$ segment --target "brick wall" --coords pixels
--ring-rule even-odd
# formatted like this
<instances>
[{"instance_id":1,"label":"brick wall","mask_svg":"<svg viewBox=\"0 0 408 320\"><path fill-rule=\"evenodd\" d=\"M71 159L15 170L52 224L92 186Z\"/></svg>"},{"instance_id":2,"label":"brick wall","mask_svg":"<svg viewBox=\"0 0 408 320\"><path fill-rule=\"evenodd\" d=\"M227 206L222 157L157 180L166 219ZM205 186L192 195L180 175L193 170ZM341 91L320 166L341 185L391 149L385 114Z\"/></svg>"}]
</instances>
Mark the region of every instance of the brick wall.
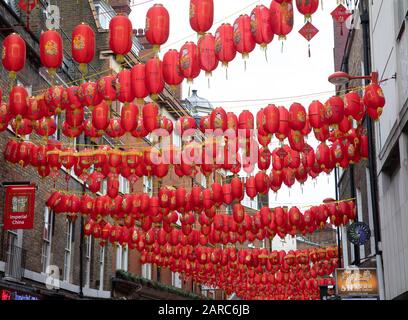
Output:
<instances>
[{"instance_id":1,"label":"brick wall","mask_svg":"<svg viewBox=\"0 0 408 320\"><path fill-rule=\"evenodd\" d=\"M41 254L42 255L45 202L54 189L65 190L67 186L64 172L60 171L58 177L41 179L33 168L23 168L5 162L3 156L0 156L0 182L29 181L37 185L34 230L23 231L23 249L27 250L26 269L36 272L42 272ZM33 43L33 53L28 52L26 66L18 75L18 79L25 85L32 85L33 94L37 94L49 86L46 80L39 73L40 67L38 57L38 38L41 32L45 27L45 21L39 5L30 15L30 25L31 35L21 30L17 30L25 39L28 44ZM61 1L57 4L60 8L61 20L61 31L64 43L64 57L67 61L71 61L71 47L70 38L73 28L84 20L96 30L96 24L88 1L74 1ZM66 243L65 233L66 229L66 215L59 215L55 217L51 251L51 265L57 265L62 275L64 266L64 251ZM79 285L80 237L81 233L80 226L80 218L74 222L74 237L72 245L72 283ZM99 276L99 244L93 241L91 260L91 269L90 288L98 288ZM112 251L109 245L105 250L104 290L110 290L110 279L112 275ZM108 68L107 62L99 59L98 50L88 72L91 74ZM70 65L70 77L61 69L58 74L66 82L70 82L71 78L80 79L78 70L75 66ZM96 46L100 51L107 48L107 33L100 33L96 32ZM2 67L0 71L1 77L0 83L6 97L10 83ZM82 185L72 178L69 181L69 191L82 192ZM0 134L0 145L4 147L8 138L12 137L11 133L5 132ZM7 234L0 227L0 236L4 251ZM4 192L0 193L0 204L4 203ZM0 45L7 33L3 32L0 35ZM33 135L34 140L38 143L38 138ZM24 15L22 15L23 21L25 21ZM17 24L12 21L13 25Z\"/></svg>"}]
</instances>

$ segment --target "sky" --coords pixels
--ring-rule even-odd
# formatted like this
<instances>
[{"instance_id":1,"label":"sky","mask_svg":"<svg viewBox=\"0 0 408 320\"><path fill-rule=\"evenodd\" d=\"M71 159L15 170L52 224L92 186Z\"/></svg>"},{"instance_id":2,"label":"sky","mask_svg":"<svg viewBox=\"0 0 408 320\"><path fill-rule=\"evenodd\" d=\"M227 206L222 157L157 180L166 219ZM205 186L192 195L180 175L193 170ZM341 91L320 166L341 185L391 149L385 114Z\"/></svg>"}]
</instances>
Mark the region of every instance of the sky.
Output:
<instances>
[{"instance_id":1,"label":"sky","mask_svg":"<svg viewBox=\"0 0 408 320\"><path fill-rule=\"evenodd\" d=\"M333 56L333 21L330 13L336 6L336 0L324 0L323 11L321 5L313 17L312 22L320 31L311 42L311 59L308 55L308 42L298 32L304 23L304 17L295 8L294 27L284 43L282 53L282 45L277 36L269 46L267 51L268 61L259 46L250 54L246 70L240 54L229 64L227 81L225 69L220 66L213 73L210 83L210 87L203 71L190 87L185 81L183 87L184 99L192 89L198 90L198 95L207 99L216 107L222 107L228 112L234 112L238 115L243 110L249 110L255 115L259 109L271 103L288 107L294 102L302 103L307 109L310 102L317 99L324 103L334 92L334 88L327 80L328 76L334 71ZM170 36L168 42L161 49L160 58L170 49L175 49L179 50L186 41L197 41L197 35L191 28L189 22L189 0L166 0L156 1L134 0L131 17L134 29L145 27L145 17L148 10L154 3L162 3L170 13ZM334 176L323 174L315 181L308 182L302 187L297 183L290 190L284 187L276 195L271 193L270 198L271 206L284 204L303 205L321 203L323 199L335 196ZM268 7L272 1L234 0L214 0L214 25L210 31L214 34L216 29L224 22L233 24L235 19L241 14L250 14L253 8L260 3ZM314 147L318 146L314 138L306 141Z\"/></svg>"}]
</instances>

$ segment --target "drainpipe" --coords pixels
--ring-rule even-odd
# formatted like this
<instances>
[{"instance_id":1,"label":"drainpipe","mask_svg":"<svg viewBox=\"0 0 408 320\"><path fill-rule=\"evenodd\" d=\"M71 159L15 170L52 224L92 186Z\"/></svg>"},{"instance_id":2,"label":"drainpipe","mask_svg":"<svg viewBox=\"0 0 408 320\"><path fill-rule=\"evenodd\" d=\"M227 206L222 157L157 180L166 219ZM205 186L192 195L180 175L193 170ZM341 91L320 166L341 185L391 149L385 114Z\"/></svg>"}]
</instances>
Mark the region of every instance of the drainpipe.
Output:
<instances>
[{"instance_id":1,"label":"drainpipe","mask_svg":"<svg viewBox=\"0 0 408 320\"><path fill-rule=\"evenodd\" d=\"M367 116L367 128L369 147L368 167L370 176L370 186L372 205L372 210L374 230L375 247L376 261L380 295L380 300L385 300L385 293L384 278L382 258L382 251L380 247L381 236L380 229L378 197L376 186L377 186L376 165L375 161L376 157L374 135L374 128L372 120ZM366 0L362 5L361 23L363 28L364 65L364 71L366 75L371 74L370 41L370 37L368 4ZM365 84L369 84L368 79Z\"/></svg>"},{"instance_id":2,"label":"drainpipe","mask_svg":"<svg viewBox=\"0 0 408 320\"><path fill-rule=\"evenodd\" d=\"M338 268L341 269L342 267L342 257L341 246L340 227L341 226L337 227L337 237L338 255ZM337 168L333 171L335 171L335 189L336 201L339 201L339 197L338 178L338 170Z\"/></svg>"}]
</instances>

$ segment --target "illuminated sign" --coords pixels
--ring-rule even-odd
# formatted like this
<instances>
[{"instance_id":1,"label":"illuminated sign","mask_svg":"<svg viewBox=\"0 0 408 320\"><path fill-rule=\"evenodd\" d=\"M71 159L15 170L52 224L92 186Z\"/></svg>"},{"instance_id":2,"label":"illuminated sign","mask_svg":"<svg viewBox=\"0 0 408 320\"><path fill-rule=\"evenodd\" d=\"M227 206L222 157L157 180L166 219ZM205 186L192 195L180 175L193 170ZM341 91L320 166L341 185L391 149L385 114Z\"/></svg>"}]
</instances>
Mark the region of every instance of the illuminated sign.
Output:
<instances>
[{"instance_id":1,"label":"illuminated sign","mask_svg":"<svg viewBox=\"0 0 408 320\"><path fill-rule=\"evenodd\" d=\"M344 296L378 296L379 294L378 281L377 276L377 272L375 268L360 268L362 269L354 268L348 269L336 269L336 287L337 295Z\"/></svg>"},{"instance_id":2,"label":"illuminated sign","mask_svg":"<svg viewBox=\"0 0 408 320\"><path fill-rule=\"evenodd\" d=\"M39 298L31 295L27 294L20 293L13 291L3 289L1 290L0 291L0 299L1 301L14 300L21 300L19 301L26 300L39 300Z\"/></svg>"}]
</instances>

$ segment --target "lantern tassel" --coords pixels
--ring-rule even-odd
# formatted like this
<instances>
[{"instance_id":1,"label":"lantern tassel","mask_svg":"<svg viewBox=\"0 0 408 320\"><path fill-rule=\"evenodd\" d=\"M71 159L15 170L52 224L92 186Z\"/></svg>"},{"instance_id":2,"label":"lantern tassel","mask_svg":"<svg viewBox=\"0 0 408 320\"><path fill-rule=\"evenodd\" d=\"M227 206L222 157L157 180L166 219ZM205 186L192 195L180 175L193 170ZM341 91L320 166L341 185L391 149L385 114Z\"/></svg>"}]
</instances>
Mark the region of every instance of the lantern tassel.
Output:
<instances>
[{"instance_id":1,"label":"lantern tassel","mask_svg":"<svg viewBox=\"0 0 408 320\"><path fill-rule=\"evenodd\" d=\"M226 80L228 80L228 65L226 68Z\"/></svg>"},{"instance_id":2,"label":"lantern tassel","mask_svg":"<svg viewBox=\"0 0 408 320\"><path fill-rule=\"evenodd\" d=\"M284 51L284 42L282 41L281 49L281 53L285 52Z\"/></svg>"},{"instance_id":3,"label":"lantern tassel","mask_svg":"<svg viewBox=\"0 0 408 320\"><path fill-rule=\"evenodd\" d=\"M311 51L310 42L308 45L308 55L310 59L311 57Z\"/></svg>"},{"instance_id":4,"label":"lantern tassel","mask_svg":"<svg viewBox=\"0 0 408 320\"><path fill-rule=\"evenodd\" d=\"M210 89L211 88L210 83L210 77L208 77L208 89Z\"/></svg>"},{"instance_id":5,"label":"lantern tassel","mask_svg":"<svg viewBox=\"0 0 408 320\"><path fill-rule=\"evenodd\" d=\"M324 0L321 0L321 4L322 12L324 10L323 1Z\"/></svg>"},{"instance_id":6,"label":"lantern tassel","mask_svg":"<svg viewBox=\"0 0 408 320\"><path fill-rule=\"evenodd\" d=\"M268 50L267 45L264 50L265 54L265 59L267 63L269 63L268 60L268 56L267 52L268 54L267 50L267 48Z\"/></svg>"}]
</instances>

